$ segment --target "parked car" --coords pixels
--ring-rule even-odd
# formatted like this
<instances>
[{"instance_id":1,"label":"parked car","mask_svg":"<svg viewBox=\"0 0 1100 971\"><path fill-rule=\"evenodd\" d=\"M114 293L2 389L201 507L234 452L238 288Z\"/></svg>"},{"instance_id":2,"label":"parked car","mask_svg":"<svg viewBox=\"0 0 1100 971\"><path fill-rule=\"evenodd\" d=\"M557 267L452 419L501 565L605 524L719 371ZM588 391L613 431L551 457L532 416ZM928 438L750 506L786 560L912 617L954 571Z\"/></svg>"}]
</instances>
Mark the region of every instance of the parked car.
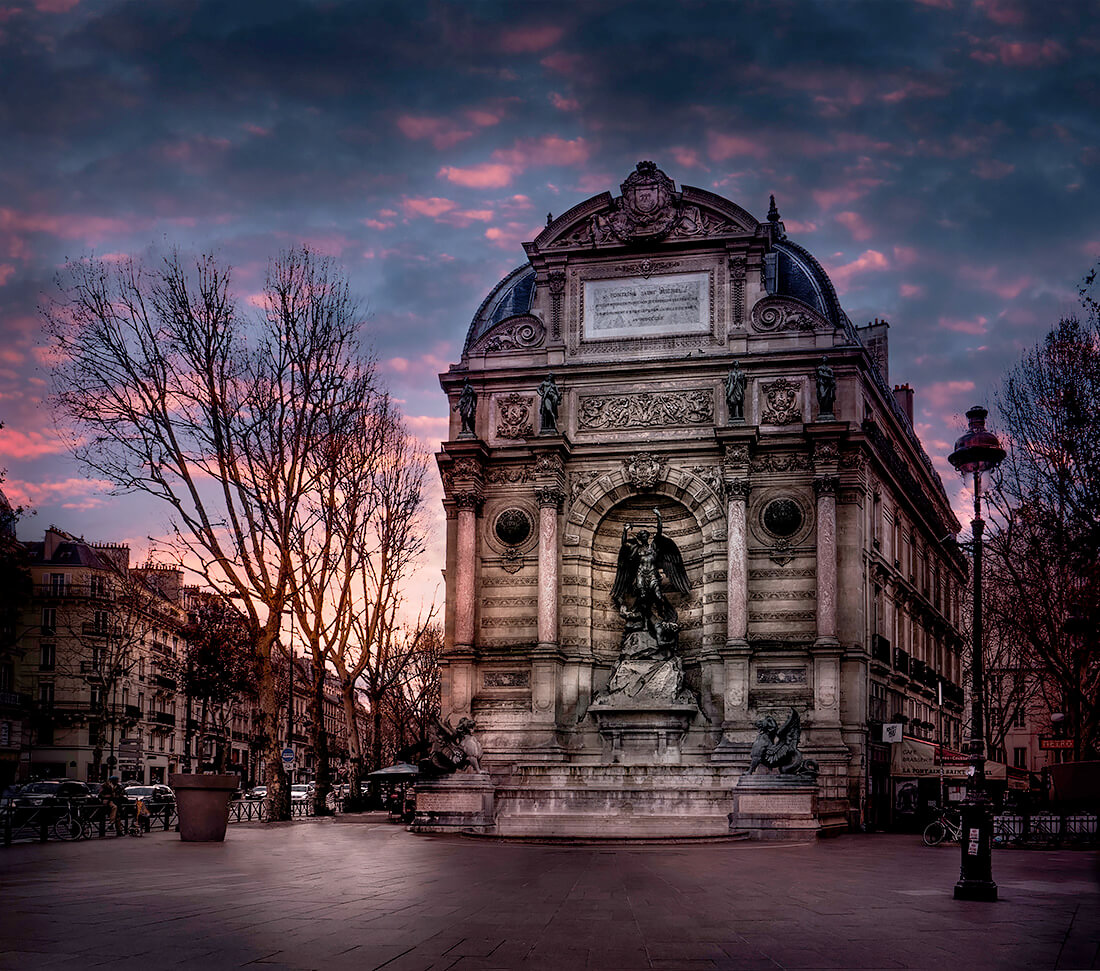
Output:
<instances>
[{"instance_id":1,"label":"parked car","mask_svg":"<svg viewBox=\"0 0 1100 971\"><path fill-rule=\"evenodd\" d=\"M246 793L245 798L248 800L252 800L257 801L265 799L267 795L267 786L257 786Z\"/></svg>"},{"instance_id":2,"label":"parked car","mask_svg":"<svg viewBox=\"0 0 1100 971\"><path fill-rule=\"evenodd\" d=\"M74 780L58 779L27 783L14 795L12 804L16 806L34 808L49 806L63 807L71 801L87 802L92 798L88 785Z\"/></svg>"},{"instance_id":3,"label":"parked car","mask_svg":"<svg viewBox=\"0 0 1100 971\"><path fill-rule=\"evenodd\" d=\"M126 786L124 789L126 796L129 800L134 801L139 798L145 801L148 808L153 811L166 805L175 803L175 794L169 786L162 784L154 784L149 786L133 785Z\"/></svg>"},{"instance_id":4,"label":"parked car","mask_svg":"<svg viewBox=\"0 0 1100 971\"><path fill-rule=\"evenodd\" d=\"M314 788L313 784L293 784L291 787L291 802L301 802L308 801L312 796Z\"/></svg>"},{"instance_id":5,"label":"parked car","mask_svg":"<svg viewBox=\"0 0 1100 971\"><path fill-rule=\"evenodd\" d=\"M16 784L7 786L0 795L0 809L14 805L14 800L23 787L21 785Z\"/></svg>"},{"instance_id":6,"label":"parked car","mask_svg":"<svg viewBox=\"0 0 1100 971\"><path fill-rule=\"evenodd\" d=\"M100 792L103 786L103 782L94 782L92 783L88 783L89 795L90 799L98 803Z\"/></svg>"}]
</instances>

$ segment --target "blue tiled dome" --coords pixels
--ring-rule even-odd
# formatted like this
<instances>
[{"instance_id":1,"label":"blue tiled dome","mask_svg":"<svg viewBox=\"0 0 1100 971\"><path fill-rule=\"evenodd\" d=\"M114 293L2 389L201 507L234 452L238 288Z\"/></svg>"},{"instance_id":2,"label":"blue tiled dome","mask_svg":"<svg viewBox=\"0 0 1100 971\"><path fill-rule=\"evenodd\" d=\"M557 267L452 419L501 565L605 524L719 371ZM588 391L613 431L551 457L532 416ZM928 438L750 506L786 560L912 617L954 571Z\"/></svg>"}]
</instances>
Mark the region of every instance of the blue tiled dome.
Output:
<instances>
[{"instance_id":1,"label":"blue tiled dome","mask_svg":"<svg viewBox=\"0 0 1100 971\"><path fill-rule=\"evenodd\" d=\"M478 309L469 328L464 350L468 350L476 340L498 323L510 317L530 313L534 297L536 273L533 267L528 263L513 270L496 285Z\"/></svg>"}]
</instances>

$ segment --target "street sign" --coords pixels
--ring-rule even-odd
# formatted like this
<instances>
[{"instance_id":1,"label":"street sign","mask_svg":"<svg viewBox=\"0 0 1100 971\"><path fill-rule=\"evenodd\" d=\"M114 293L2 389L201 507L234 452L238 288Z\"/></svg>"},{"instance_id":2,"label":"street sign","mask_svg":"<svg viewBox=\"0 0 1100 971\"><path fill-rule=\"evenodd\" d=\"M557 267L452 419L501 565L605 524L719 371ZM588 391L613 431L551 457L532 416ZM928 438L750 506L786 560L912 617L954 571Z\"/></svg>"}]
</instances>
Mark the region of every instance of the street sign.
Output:
<instances>
[{"instance_id":1,"label":"street sign","mask_svg":"<svg viewBox=\"0 0 1100 971\"><path fill-rule=\"evenodd\" d=\"M884 743L894 743L902 741L903 733L903 726L899 723L887 723L882 725L882 739Z\"/></svg>"},{"instance_id":2,"label":"street sign","mask_svg":"<svg viewBox=\"0 0 1100 971\"><path fill-rule=\"evenodd\" d=\"M1074 746L1074 739L1058 738L1047 735L1039 735L1039 747L1043 750L1071 750Z\"/></svg>"},{"instance_id":3,"label":"street sign","mask_svg":"<svg viewBox=\"0 0 1100 971\"><path fill-rule=\"evenodd\" d=\"M283 761L292 763L295 759L294 749L290 747L287 747L282 750L281 756Z\"/></svg>"}]
</instances>

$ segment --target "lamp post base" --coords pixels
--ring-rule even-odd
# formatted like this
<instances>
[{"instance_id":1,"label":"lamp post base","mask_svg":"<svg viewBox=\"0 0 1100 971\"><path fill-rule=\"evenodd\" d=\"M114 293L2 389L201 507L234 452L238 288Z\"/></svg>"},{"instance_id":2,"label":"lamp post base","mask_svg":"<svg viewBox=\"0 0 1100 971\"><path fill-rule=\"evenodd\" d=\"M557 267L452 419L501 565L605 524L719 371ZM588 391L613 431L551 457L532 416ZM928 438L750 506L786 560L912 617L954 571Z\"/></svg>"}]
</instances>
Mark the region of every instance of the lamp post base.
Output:
<instances>
[{"instance_id":1,"label":"lamp post base","mask_svg":"<svg viewBox=\"0 0 1100 971\"><path fill-rule=\"evenodd\" d=\"M996 902L998 898L997 886L992 877L992 846L993 824L991 808L988 802L980 795L960 806L962 819L961 846L962 853L960 878L954 888L954 899L990 902Z\"/></svg>"}]
</instances>

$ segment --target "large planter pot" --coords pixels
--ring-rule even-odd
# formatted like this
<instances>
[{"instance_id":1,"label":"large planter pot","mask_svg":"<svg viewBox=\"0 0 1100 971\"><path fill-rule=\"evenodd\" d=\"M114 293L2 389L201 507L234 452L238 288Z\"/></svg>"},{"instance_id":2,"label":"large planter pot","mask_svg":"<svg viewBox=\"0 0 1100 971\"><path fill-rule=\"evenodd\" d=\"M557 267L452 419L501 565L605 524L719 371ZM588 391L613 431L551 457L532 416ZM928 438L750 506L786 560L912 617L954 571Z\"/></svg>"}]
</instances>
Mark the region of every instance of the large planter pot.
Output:
<instances>
[{"instance_id":1,"label":"large planter pot","mask_svg":"<svg viewBox=\"0 0 1100 971\"><path fill-rule=\"evenodd\" d=\"M239 783L239 776L224 774L169 774L169 784L176 796L180 836L182 841L224 841L227 826L230 800Z\"/></svg>"}]
</instances>

